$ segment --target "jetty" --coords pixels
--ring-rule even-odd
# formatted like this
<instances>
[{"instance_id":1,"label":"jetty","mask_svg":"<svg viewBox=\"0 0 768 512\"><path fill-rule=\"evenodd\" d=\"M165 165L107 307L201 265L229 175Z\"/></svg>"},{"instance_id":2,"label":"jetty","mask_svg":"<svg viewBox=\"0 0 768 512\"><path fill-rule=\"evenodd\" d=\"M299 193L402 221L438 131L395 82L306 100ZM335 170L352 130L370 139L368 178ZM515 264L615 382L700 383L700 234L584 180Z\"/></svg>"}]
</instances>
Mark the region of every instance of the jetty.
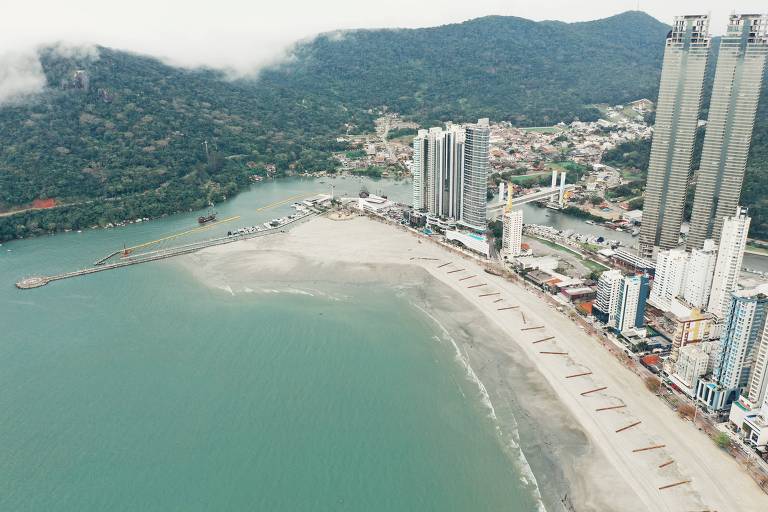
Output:
<instances>
[{"instance_id":1,"label":"jetty","mask_svg":"<svg viewBox=\"0 0 768 512\"><path fill-rule=\"evenodd\" d=\"M227 236L209 239L178 246L146 252L124 257L121 261L107 264L107 261L123 251L115 251L96 261L94 266L60 274L46 276L40 275L23 278L16 283L17 289L30 289L42 287L52 282L91 274L95 273L174 257L192 253L205 248L231 243L248 239L271 235L285 232L285 228L317 215L313 210L275 227L258 231L232 234Z\"/></svg>"}]
</instances>

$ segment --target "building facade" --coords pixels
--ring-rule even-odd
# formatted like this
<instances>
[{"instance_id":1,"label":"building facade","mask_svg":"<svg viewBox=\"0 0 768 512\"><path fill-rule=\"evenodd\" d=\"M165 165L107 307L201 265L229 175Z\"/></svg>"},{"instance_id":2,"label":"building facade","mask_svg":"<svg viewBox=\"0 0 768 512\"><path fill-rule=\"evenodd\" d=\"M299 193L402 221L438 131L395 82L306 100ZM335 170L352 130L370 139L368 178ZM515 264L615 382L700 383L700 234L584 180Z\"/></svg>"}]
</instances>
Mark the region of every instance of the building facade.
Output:
<instances>
[{"instance_id":1,"label":"building facade","mask_svg":"<svg viewBox=\"0 0 768 512\"><path fill-rule=\"evenodd\" d=\"M616 318L618 310L619 296L620 289L623 283L623 275L621 271L613 269L602 273L598 281L596 297L593 307L593 315L600 321L610 327L616 327Z\"/></svg>"},{"instance_id":2,"label":"building facade","mask_svg":"<svg viewBox=\"0 0 768 512\"><path fill-rule=\"evenodd\" d=\"M616 319L616 330L620 332L626 332L643 327L645 307L649 291L648 277L644 275L631 275L623 278L619 292Z\"/></svg>"},{"instance_id":3,"label":"building facade","mask_svg":"<svg viewBox=\"0 0 768 512\"><path fill-rule=\"evenodd\" d=\"M511 205L505 211L503 215L503 230L502 251L504 256L509 257L516 257L521 255L522 251L523 210L512 210Z\"/></svg>"},{"instance_id":4,"label":"building facade","mask_svg":"<svg viewBox=\"0 0 768 512\"><path fill-rule=\"evenodd\" d=\"M754 404L761 404L768 399L766 392L766 388L768 388L768 322L766 322L756 352L751 374L749 385L746 391L746 396L749 401Z\"/></svg>"},{"instance_id":5,"label":"building facade","mask_svg":"<svg viewBox=\"0 0 768 512\"><path fill-rule=\"evenodd\" d=\"M411 170L413 179L413 206L415 210L426 210L427 206L427 170L429 141L428 134L428 130L420 129L413 141L413 157Z\"/></svg>"},{"instance_id":6,"label":"building facade","mask_svg":"<svg viewBox=\"0 0 768 512\"><path fill-rule=\"evenodd\" d=\"M702 310L707 307L711 291L712 282L717 258L717 247L713 240L705 240L701 249L695 248L691 251L686 272L686 281L684 287L683 299L693 308Z\"/></svg>"},{"instance_id":7,"label":"building facade","mask_svg":"<svg viewBox=\"0 0 768 512\"><path fill-rule=\"evenodd\" d=\"M714 359L713 378L724 394L723 402L719 409L727 407L743 392L749 383L753 366L759 343L763 333L768 305L768 285L754 289L737 291L733 293L726 316L722 335Z\"/></svg>"},{"instance_id":8,"label":"building facade","mask_svg":"<svg viewBox=\"0 0 768 512\"><path fill-rule=\"evenodd\" d=\"M735 215L725 218L713 276L710 296L708 304L708 311L723 319L731 300L730 294L736 290L743 260L744 251L746 246L748 232L751 220L744 209L737 207Z\"/></svg>"},{"instance_id":9,"label":"building facade","mask_svg":"<svg viewBox=\"0 0 768 512\"><path fill-rule=\"evenodd\" d=\"M656 248L671 249L678 245L696 132L698 124L705 71L710 52L709 15L676 17L666 41L656 114L656 118L645 194L642 225L640 235L640 249L642 257L651 258Z\"/></svg>"},{"instance_id":10,"label":"building facade","mask_svg":"<svg viewBox=\"0 0 768 512\"><path fill-rule=\"evenodd\" d=\"M490 130L489 119L481 119L475 124L466 126L465 133L462 200L460 223L470 229L480 232L485 232L487 225L487 179L490 168L489 156L490 146Z\"/></svg>"},{"instance_id":11,"label":"building facade","mask_svg":"<svg viewBox=\"0 0 768 512\"><path fill-rule=\"evenodd\" d=\"M649 301L652 305L661 310L667 312L671 310L673 300L679 295L683 294L686 281L686 275L689 257L685 250L674 249L659 252L656 263L655 276L651 290Z\"/></svg>"},{"instance_id":12,"label":"building facade","mask_svg":"<svg viewBox=\"0 0 768 512\"><path fill-rule=\"evenodd\" d=\"M712 342L704 342L685 346L680 351L675 366L675 371L671 379L689 396L693 396L699 379L705 375L710 369L712 346Z\"/></svg>"},{"instance_id":13,"label":"building facade","mask_svg":"<svg viewBox=\"0 0 768 512\"><path fill-rule=\"evenodd\" d=\"M700 166L698 174L690 227L687 242L690 248L701 248L705 240L710 238L719 243L723 219L731 215L738 205L749 151L768 50L768 15L737 15L733 14L730 18L726 35L721 38Z\"/></svg>"}]
</instances>

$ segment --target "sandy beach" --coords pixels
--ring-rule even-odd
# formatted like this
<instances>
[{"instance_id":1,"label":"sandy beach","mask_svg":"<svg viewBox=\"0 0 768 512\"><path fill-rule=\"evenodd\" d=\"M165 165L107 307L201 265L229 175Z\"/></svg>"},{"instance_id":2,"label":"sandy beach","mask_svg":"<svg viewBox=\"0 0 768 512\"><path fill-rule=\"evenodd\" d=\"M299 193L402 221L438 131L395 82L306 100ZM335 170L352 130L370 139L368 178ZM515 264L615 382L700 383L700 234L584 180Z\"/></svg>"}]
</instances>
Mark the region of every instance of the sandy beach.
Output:
<instances>
[{"instance_id":1,"label":"sandy beach","mask_svg":"<svg viewBox=\"0 0 768 512\"><path fill-rule=\"evenodd\" d=\"M441 327L458 352L457 356L475 373L487 393L493 413L503 429L515 433L511 442L518 443L538 482L542 498L548 510L564 510L560 501L566 493L575 511L749 511L768 510L768 498L734 460L688 422L684 421L646 389L640 378L617 361L568 318L519 285L485 272L479 263L401 229L363 218L338 222L319 217L283 234L208 249L181 259L187 268L207 284L232 291L265 283L329 283L346 280L363 285L377 283L401 286L408 299Z\"/></svg>"}]
</instances>

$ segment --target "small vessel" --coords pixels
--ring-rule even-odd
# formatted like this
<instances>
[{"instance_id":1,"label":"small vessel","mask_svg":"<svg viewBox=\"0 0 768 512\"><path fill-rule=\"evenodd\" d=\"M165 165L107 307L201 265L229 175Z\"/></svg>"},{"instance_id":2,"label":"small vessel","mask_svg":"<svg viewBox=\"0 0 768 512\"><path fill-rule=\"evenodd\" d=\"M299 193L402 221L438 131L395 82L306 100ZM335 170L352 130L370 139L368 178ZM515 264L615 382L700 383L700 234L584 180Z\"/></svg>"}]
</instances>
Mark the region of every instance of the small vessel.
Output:
<instances>
[{"instance_id":1,"label":"small vessel","mask_svg":"<svg viewBox=\"0 0 768 512\"><path fill-rule=\"evenodd\" d=\"M586 220L585 223L591 225L595 225L595 222L592 220Z\"/></svg>"},{"instance_id":2,"label":"small vessel","mask_svg":"<svg viewBox=\"0 0 768 512\"><path fill-rule=\"evenodd\" d=\"M217 212L213 212L203 216L198 217L198 223L200 224L204 224L212 221L216 219Z\"/></svg>"}]
</instances>

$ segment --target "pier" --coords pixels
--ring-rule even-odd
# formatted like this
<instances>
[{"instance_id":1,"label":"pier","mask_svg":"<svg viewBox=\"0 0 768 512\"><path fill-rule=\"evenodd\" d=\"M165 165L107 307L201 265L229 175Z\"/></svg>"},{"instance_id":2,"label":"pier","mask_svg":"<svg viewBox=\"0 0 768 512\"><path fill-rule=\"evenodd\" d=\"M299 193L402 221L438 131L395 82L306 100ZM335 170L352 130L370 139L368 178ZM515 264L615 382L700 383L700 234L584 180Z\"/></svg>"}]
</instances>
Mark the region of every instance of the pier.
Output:
<instances>
[{"instance_id":1,"label":"pier","mask_svg":"<svg viewBox=\"0 0 768 512\"><path fill-rule=\"evenodd\" d=\"M165 259L192 253L205 248L284 232L285 228L316 215L316 212L310 212L273 228L259 231L209 239L174 247L147 252L125 257L122 261L111 263L105 263L111 258L122 252L120 249L96 261L94 266L74 271L48 276L33 276L22 279L15 284L18 289L29 289L42 287L54 281L62 280L114 269Z\"/></svg>"}]
</instances>

